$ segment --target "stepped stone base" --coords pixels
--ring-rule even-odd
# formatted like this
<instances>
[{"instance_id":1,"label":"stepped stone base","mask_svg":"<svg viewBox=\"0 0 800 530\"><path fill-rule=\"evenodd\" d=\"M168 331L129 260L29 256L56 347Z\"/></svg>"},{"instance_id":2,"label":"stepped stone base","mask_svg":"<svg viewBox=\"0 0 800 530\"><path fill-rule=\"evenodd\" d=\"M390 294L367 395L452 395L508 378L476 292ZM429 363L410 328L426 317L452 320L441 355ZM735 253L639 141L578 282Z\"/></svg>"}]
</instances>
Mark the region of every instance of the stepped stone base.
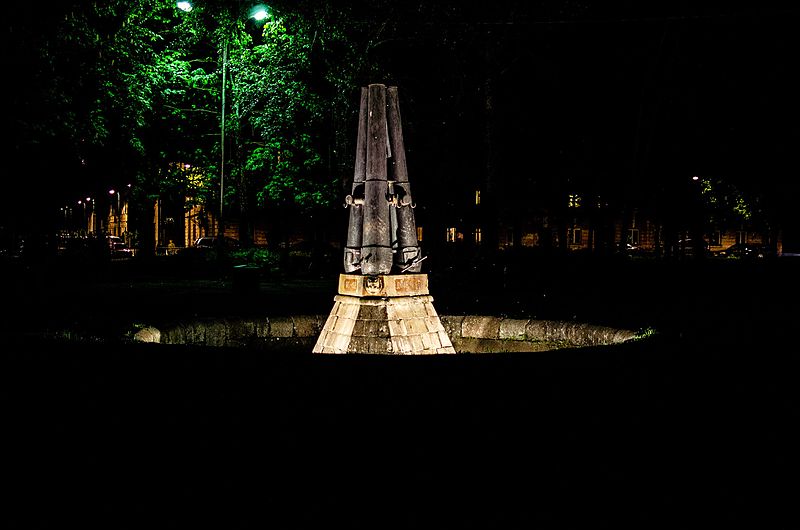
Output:
<instances>
[{"instance_id":1,"label":"stepped stone base","mask_svg":"<svg viewBox=\"0 0 800 530\"><path fill-rule=\"evenodd\" d=\"M428 293L426 274L390 275L371 277L341 274L339 284L339 293L334 299L335 303L313 349L315 353L403 354L407 355L456 353L454 348L432 304L433 299Z\"/></svg>"}]
</instances>

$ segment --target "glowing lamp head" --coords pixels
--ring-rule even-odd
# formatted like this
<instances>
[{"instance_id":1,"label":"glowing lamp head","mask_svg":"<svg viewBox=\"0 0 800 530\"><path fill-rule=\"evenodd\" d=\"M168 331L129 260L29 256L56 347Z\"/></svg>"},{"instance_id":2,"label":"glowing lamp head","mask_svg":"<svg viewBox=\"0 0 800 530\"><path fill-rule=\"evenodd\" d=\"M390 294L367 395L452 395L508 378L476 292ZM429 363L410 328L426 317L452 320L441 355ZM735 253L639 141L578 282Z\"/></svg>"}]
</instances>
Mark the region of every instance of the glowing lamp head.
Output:
<instances>
[{"instance_id":1,"label":"glowing lamp head","mask_svg":"<svg viewBox=\"0 0 800 530\"><path fill-rule=\"evenodd\" d=\"M260 4L253 7L253 8L250 12L250 17L257 21L263 21L267 19L270 15L268 7L262 4Z\"/></svg>"},{"instance_id":2,"label":"glowing lamp head","mask_svg":"<svg viewBox=\"0 0 800 530\"><path fill-rule=\"evenodd\" d=\"M185 12L190 12L193 8L192 4L188 1L178 1L176 5L179 9Z\"/></svg>"}]
</instances>

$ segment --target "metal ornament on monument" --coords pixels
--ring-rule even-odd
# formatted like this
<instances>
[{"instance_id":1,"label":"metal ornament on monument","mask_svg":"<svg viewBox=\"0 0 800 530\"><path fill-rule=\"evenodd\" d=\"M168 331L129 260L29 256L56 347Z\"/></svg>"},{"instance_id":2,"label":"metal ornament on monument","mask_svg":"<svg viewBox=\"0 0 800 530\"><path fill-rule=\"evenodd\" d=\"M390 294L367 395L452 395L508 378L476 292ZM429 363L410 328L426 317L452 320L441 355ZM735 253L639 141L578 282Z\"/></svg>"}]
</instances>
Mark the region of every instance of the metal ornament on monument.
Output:
<instances>
[{"instance_id":1,"label":"metal ornament on monument","mask_svg":"<svg viewBox=\"0 0 800 530\"><path fill-rule=\"evenodd\" d=\"M343 264L345 273L340 274L334 305L313 348L314 353L426 354L456 353L433 305L428 286L428 275L421 272L424 258L419 245L404 147L397 88L377 83L361 89L356 156L351 193L345 197L345 206L350 211Z\"/></svg>"}]
</instances>

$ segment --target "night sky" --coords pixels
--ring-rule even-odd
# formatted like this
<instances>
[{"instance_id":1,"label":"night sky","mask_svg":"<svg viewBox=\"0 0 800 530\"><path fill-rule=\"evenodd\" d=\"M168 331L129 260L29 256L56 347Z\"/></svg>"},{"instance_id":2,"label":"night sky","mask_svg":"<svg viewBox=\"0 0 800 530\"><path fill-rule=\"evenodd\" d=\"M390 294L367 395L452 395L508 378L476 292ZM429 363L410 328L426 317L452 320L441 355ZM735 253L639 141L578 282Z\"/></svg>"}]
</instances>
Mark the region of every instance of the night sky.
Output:
<instances>
[{"instance_id":1,"label":"night sky","mask_svg":"<svg viewBox=\"0 0 800 530\"><path fill-rule=\"evenodd\" d=\"M502 0L469 7L438 2L382 2L373 11L393 13L394 34L372 52L388 73L386 78L362 80L399 86L411 175L424 194L427 181L451 185L456 174L460 183L486 182L486 133L491 129L493 181L502 191L520 184L541 193L563 182L615 192L632 188L644 195L659 193L669 179L682 179L694 174L719 176L772 195L782 210L793 209L793 195L799 190L794 152L798 143L800 83L796 75L800 10L790 2L518 2ZM30 216L32 200L49 208L71 196L77 161L64 159L57 145L44 144L36 131L38 87L42 64L34 49L63 13L47 12L19 2L4 23L6 87L10 92L6 128L12 138L4 144L8 189L14 207L3 214ZM491 112L487 114L487 91L491 91ZM357 87L353 88L353 107L357 108ZM362 22L370 25L369 11Z\"/></svg>"},{"instance_id":2,"label":"night sky","mask_svg":"<svg viewBox=\"0 0 800 530\"><path fill-rule=\"evenodd\" d=\"M671 180L681 180L694 175L721 177L739 186L782 196L789 190L797 191L793 154L799 138L798 129L800 85L794 75L800 11L766 7L764 3L713 8L691 8L675 4L665 7L638 8L632 5L614 9L579 6L577 14L538 18L530 12L476 24L456 54L446 50L426 56L423 45L406 55L422 70L403 69L414 74L397 79L406 96L405 114L414 130L406 142L421 151L440 146L420 158L439 161L437 173L456 170L480 181L485 171L482 144L486 128L485 95L487 77L491 79L495 169L500 190L535 180L539 193L547 190L547 183L565 183L617 192L633 187L645 196L658 193Z\"/></svg>"}]
</instances>

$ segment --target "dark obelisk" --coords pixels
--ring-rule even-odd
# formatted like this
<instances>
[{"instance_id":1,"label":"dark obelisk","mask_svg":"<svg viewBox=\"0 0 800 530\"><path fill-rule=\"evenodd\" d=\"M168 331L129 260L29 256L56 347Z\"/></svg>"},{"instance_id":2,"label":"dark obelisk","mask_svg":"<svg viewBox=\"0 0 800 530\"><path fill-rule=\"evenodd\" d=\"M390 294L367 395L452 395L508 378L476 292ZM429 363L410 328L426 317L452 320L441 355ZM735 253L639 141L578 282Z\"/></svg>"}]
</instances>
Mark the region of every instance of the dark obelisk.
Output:
<instances>
[{"instance_id":1,"label":"dark obelisk","mask_svg":"<svg viewBox=\"0 0 800 530\"><path fill-rule=\"evenodd\" d=\"M374 84L361 89L361 94L355 168L352 189L344 201L350 210L347 238L344 254L344 274L340 275L338 290L334 305L314 348L314 353L434 354L455 352L435 310L428 289L427 275L420 273L423 259L418 242L406 161L396 87Z\"/></svg>"}]
</instances>

